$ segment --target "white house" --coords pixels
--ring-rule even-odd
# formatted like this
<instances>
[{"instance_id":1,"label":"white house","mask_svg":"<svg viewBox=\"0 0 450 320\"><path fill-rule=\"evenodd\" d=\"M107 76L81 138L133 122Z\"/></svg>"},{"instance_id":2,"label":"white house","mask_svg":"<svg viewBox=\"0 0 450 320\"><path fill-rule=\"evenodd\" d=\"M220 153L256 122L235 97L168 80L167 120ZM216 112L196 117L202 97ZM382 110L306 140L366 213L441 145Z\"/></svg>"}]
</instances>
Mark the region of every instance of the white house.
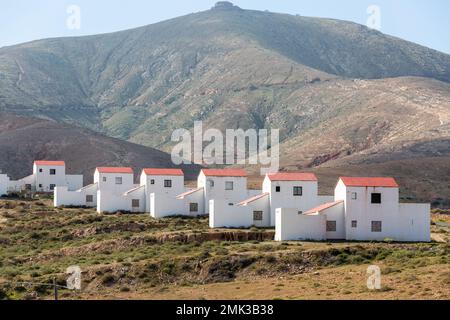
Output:
<instances>
[{"instance_id":1,"label":"white house","mask_svg":"<svg viewBox=\"0 0 450 320\"><path fill-rule=\"evenodd\" d=\"M335 189L335 201L313 208L305 212L296 214L292 209L278 208L276 214L276 231L275 240L281 241L290 240L315 240L334 239L368 241L372 240L381 241L388 238L397 241L426 242L430 241L430 204L399 204L399 187L394 178L386 177L340 177Z\"/></svg>"},{"instance_id":2,"label":"white house","mask_svg":"<svg viewBox=\"0 0 450 320\"><path fill-rule=\"evenodd\" d=\"M31 175L15 181L11 179L9 182L8 191L16 191L29 190L39 192L45 192L49 193L54 191L55 187L60 186L66 187L70 190L76 190L82 187L83 183L83 175L66 175L66 165L64 161L34 161L33 166L33 174Z\"/></svg>"},{"instance_id":3,"label":"white house","mask_svg":"<svg viewBox=\"0 0 450 320\"><path fill-rule=\"evenodd\" d=\"M57 207L62 206L85 207L97 207L97 197L98 185L99 184L96 183L86 186L74 191L70 191L67 186L61 187L57 186L54 191L54 206Z\"/></svg>"},{"instance_id":4,"label":"white house","mask_svg":"<svg viewBox=\"0 0 450 320\"><path fill-rule=\"evenodd\" d=\"M120 210L129 211L134 211L143 212L145 205L143 202L143 192L137 192L142 189L141 186L134 184L134 176L133 169L128 167L99 167L95 169L94 178L94 182L97 186L97 212L115 212Z\"/></svg>"},{"instance_id":5,"label":"white house","mask_svg":"<svg viewBox=\"0 0 450 320\"><path fill-rule=\"evenodd\" d=\"M2 196L6 195L8 191L9 181L10 180L8 176L5 174L0 173L0 196Z\"/></svg>"},{"instance_id":6,"label":"white house","mask_svg":"<svg viewBox=\"0 0 450 320\"><path fill-rule=\"evenodd\" d=\"M143 169L140 180L140 184L143 188L143 191L145 195L145 212L149 212L152 217L159 218L168 216L185 214L185 210L182 202L177 200L177 196L184 192L185 192L184 179L184 172L180 169L148 168L147 169Z\"/></svg>"},{"instance_id":7,"label":"white house","mask_svg":"<svg viewBox=\"0 0 450 320\"><path fill-rule=\"evenodd\" d=\"M298 213L302 213L310 208L329 201L334 198L330 196L318 196L318 180L314 173L288 172L281 172L273 174L267 174L263 182L262 193L252 197L239 203L238 206L249 208L247 214L252 216L252 225L259 227L266 227L275 226L275 213L277 208L289 208L294 209Z\"/></svg>"}]
</instances>

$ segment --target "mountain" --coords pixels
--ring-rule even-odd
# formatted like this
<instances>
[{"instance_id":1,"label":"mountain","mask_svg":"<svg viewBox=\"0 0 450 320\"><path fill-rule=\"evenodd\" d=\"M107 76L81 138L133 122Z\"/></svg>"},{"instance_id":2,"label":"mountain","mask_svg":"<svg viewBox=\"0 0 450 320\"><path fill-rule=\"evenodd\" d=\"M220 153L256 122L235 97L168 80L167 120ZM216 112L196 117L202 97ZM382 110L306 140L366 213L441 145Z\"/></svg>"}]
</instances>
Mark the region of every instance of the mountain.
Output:
<instances>
[{"instance_id":1,"label":"mountain","mask_svg":"<svg viewBox=\"0 0 450 320\"><path fill-rule=\"evenodd\" d=\"M390 36L355 23L330 19L247 10L222 2L211 9L139 28L108 34L83 37L46 39L0 49L0 111L35 117L82 126L109 136L166 151L172 149L171 135L174 129L182 128L191 129L195 120L203 120L204 129L249 128L280 128L282 167L286 169L314 169L335 173L335 167L347 172L347 168L379 175L397 172L401 176L407 173L400 164L421 169L420 174L432 176L427 184L432 186L430 198L447 197L443 187L447 184L436 171L438 167L427 166L426 158L441 161L450 157L450 55ZM424 193L413 188L413 197L421 198ZM413 183L420 184L420 177L416 177Z\"/></svg>"},{"instance_id":2,"label":"mountain","mask_svg":"<svg viewBox=\"0 0 450 320\"><path fill-rule=\"evenodd\" d=\"M21 178L32 173L32 162L37 159L60 160L66 160L68 174L83 174L85 183L92 182L94 170L98 166L130 166L134 168L136 176L140 174L140 169L147 167L173 167L170 155L154 149L104 136L86 129L44 120L0 113L0 169L15 179ZM197 165L182 167L188 179L195 179L200 169Z\"/></svg>"}]
</instances>

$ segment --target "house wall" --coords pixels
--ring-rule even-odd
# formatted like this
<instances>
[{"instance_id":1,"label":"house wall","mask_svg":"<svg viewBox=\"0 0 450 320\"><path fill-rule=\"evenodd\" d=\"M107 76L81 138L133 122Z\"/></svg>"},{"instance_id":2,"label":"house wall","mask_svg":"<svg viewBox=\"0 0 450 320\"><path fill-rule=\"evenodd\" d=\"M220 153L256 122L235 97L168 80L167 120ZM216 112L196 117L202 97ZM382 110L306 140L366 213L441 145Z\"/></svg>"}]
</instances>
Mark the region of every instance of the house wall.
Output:
<instances>
[{"instance_id":1,"label":"house wall","mask_svg":"<svg viewBox=\"0 0 450 320\"><path fill-rule=\"evenodd\" d=\"M165 194L159 193L152 193L149 195L150 211L150 215L155 218L160 218L177 215L186 214L184 204L184 202L173 198L173 196Z\"/></svg>"},{"instance_id":2,"label":"house wall","mask_svg":"<svg viewBox=\"0 0 450 320\"><path fill-rule=\"evenodd\" d=\"M317 181L271 181L266 175L266 177L263 183L263 192L267 192L270 193L270 208L271 212L270 217L270 225L275 227L275 213L277 208L296 208L297 212L300 211L304 212L318 205L319 204L318 191L318 185ZM293 188L298 186L303 188L303 192L302 196L293 196ZM276 192L277 185L281 188L280 192Z\"/></svg>"},{"instance_id":3,"label":"house wall","mask_svg":"<svg viewBox=\"0 0 450 320\"><path fill-rule=\"evenodd\" d=\"M330 232L325 229L326 233L326 238L333 240L344 240L346 236L345 227L345 219L344 202L341 203L329 208L322 211L321 214L326 216L326 221L336 221L336 232Z\"/></svg>"},{"instance_id":4,"label":"house wall","mask_svg":"<svg viewBox=\"0 0 450 320\"><path fill-rule=\"evenodd\" d=\"M186 195L184 199L177 199L177 201L181 203L182 208L181 210L183 215L194 216L203 215L205 214L205 210L204 195L203 190L198 191L187 196ZM197 203L198 205L198 212L190 212L190 203Z\"/></svg>"},{"instance_id":5,"label":"house wall","mask_svg":"<svg viewBox=\"0 0 450 320\"><path fill-rule=\"evenodd\" d=\"M0 174L0 196L5 195L7 194L9 185L9 177L5 174Z\"/></svg>"},{"instance_id":6,"label":"house wall","mask_svg":"<svg viewBox=\"0 0 450 320\"><path fill-rule=\"evenodd\" d=\"M144 212L145 208L145 195L144 188L143 188L130 194L126 195L106 190L97 190L97 212L101 213L106 212L112 213L117 211L140 212ZM132 199L140 199L140 209L132 209Z\"/></svg>"},{"instance_id":7,"label":"house wall","mask_svg":"<svg viewBox=\"0 0 450 320\"><path fill-rule=\"evenodd\" d=\"M134 188L135 187L133 174L127 173L99 173L97 170L94 175L94 183L98 183L98 189L103 191L104 190L110 193L117 194L122 194ZM122 184L115 184L116 177L122 177ZM103 178L106 178L106 181L103 181Z\"/></svg>"},{"instance_id":8,"label":"house wall","mask_svg":"<svg viewBox=\"0 0 450 320\"><path fill-rule=\"evenodd\" d=\"M19 180L10 180L9 182L8 191L15 192L17 192L23 190L27 184L32 185L30 186L35 187L35 177L34 175L30 175Z\"/></svg>"},{"instance_id":9,"label":"house wall","mask_svg":"<svg viewBox=\"0 0 450 320\"><path fill-rule=\"evenodd\" d=\"M276 210L275 233L275 241L311 240L322 241L326 239L326 215L308 215L298 214L298 209L291 209L279 208Z\"/></svg>"},{"instance_id":10,"label":"house wall","mask_svg":"<svg viewBox=\"0 0 450 320\"><path fill-rule=\"evenodd\" d=\"M140 184L145 186L146 198L149 200L150 198L150 194L154 193L157 195L164 195L164 198L172 198L172 201L177 201L176 196L185 192L184 181L184 176L175 176L147 175L143 172L140 178ZM168 188L164 187L164 180L172 180L172 187ZM146 201L146 205L145 212L150 212L150 202L151 201ZM152 186L151 180L156 181Z\"/></svg>"},{"instance_id":11,"label":"house wall","mask_svg":"<svg viewBox=\"0 0 450 320\"><path fill-rule=\"evenodd\" d=\"M387 238L396 237L399 233L399 229L401 222L398 222L399 202L399 193L398 188L372 187L346 187L341 181L337 184L335 194L336 200L345 200L345 218L346 240L376 240L381 241ZM371 232L372 221L382 221L382 232ZM381 204L371 204L371 193L381 193ZM352 227L352 221L357 221L357 228ZM352 193L357 193L357 199L352 199Z\"/></svg>"},{"instance_id":12,"label":"house wall","mask_svg":"<svg viewBox=\"0 0 450 320\"><path fill-rule=\"evenodd\" d=\"M73 191L80 189L83 187L83 175L66 175L66 182L68 189L68 190Z\"/></svg>"},{"instance_id":13,"label":"house wall","mask_svg":"<svg viewBox=\"0 0 450 320\"><path fill-rule=\"evenodd\" d=\"M82 189L75 191L70 191L67 186L59 186L55 188L54 193L54 207L65 206L76 206L97 207L97 185L93 184ZM87 203L86 198L87 195L93 195L93 202Z\"/></svg>"},{"instance_id":14,"label":"house wall","mask_svg":"<svg viewBox=\"0 0 450 320\"><path fill-rule=\"evenodd\" d=\"M227 203L231 203L235 204L241 201L246 199L248 195L247 186L247 177L216 177L210 176L206 177L202 171L198 178L197 183L198 187L204 187L204 199L205 204L208 204L210 200L214 199L221 199ZM233 182L233 190L225 190L225 186L227 181ZM206 205L205 208L205 214L209 214L209 205ZM214 187L211 187L209 181L214 181Z\"/></svg>"},{"instance_id":15,"label":"house wall","mask_svg":"<svg viewBox=\"0 0 450 320\"><path fill-rule=\"evenodd\" d=\"M34 164L33 167L33 174L35 179L35 183L36 191L41 192L52 192L51 187L52 184L56 186L67 186L65 170L65 166L42 166ZM55 170L55 174L51 175L49 171L53 169Z\"/></svg>"},{"instance_id":16,"label":"house wall","mask_svg":"<svg viewBox=\"0 0 450 320\"><path fill-rule=\"evenodd\" d=\"M214 199L209 200L209 223L211 228L250 228L253 224L253 218L249 211L247 207L237 206L236 205L230 206L228 201Z\"/></svg>"},{"instance_id":17,"label":"house wall","mask_svg":"<svg viewBox=\"0 0 450 320\"><path fill-rule=\"evenodd\" d=\"M243 206L243 208L247 208L252 219L253 223L254 226L259 227L270 227L270 208L269 195L266 196L261 198L250 203L245 206ZM262 211L263 213L263 220L261 221L257 221L253 220L253 212L255 211Z\"/></svg>"},{"instance_id":18,"label":"house wall","mask_svg":"<svg viewBox=\"0 0 450 320\"><path fill-rule=\"evenodd\" d=\"M397 226L402 230L401 235L397 237L393 238L400 241L417 242L428 242L431 240L430 227L430 208L430 204L399 204L399 213Z\"/></svg>"}]
</instances>

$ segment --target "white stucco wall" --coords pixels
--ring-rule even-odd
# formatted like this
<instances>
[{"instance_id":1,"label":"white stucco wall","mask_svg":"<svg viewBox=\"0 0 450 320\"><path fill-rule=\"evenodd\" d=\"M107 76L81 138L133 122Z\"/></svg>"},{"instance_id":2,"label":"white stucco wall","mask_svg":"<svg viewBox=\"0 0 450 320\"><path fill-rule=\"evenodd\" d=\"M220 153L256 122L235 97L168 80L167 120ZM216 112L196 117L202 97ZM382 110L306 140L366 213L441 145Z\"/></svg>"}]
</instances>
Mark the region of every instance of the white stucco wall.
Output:
<instances>
[{"instance_id":1,"label":"white stucco wall","mask_svg":"<svg viewBox=\"0 0 450 320\"><path fill-rule=\"evenodd\" d=\"M203 190L198 191L186 196L182 199L177 199L181 204L182 208L181 211L183 215L194 216L203 215L205 214L205 210L204 195ZM190 204L192 203L197 203L198 205L198 212L190 212Z\"/></svg>"},{"instance_id":2,"label":"white stucco wall","mask_svg":"<svg viewBox=\"0 0 450 320\"><path fill-rule=\"evenodd\" d=\"M171 195L164 194L160 193L152 193L149 195L150 201L150 215L155 218L160 218L177 215L188 215L185 211L184 202L176 199Z\"/></svg>"},{"instance_id":3,"label":"white stucco wall","mask_svg":"<svg viewBox=\"0 0 450 320\"><path fill-rule=\"evenodd\" d=\"M177 196L185 192L184 180L184 176L162 175L146 175L143 171L140 178L140 184L145 186L146 200L147 198L145 211L150 213L150 194L154 193L157 196L162 194L162 201L170 201L177 202L176 196ZM172 180L172 187L164 187L164 180ZM154 180L154 184L150 184L152 180ZM174 207L178 207L178 203L177 205Z\"/></svg>"},{"instance_id":4,"label":"white stucco wall","mask_svg":"<svg viewBox=\"0 0 450 320\"><path fill-rule=\"evenodd\" d=\"M214 199L209 201L209 223L211 228L247 228L253 226L253 218L248 208L234 205L230 206L228 201L220 200L216 200Z\"/></svg>"},{"instance_id":5,"label":"white stucco wall","mask_svg":"<svg viewBox=\"0 0 450 320\"><path fill-rule=\"evenodd\" d=\"M99 190L104 190L111 193L121 194L127 192L135 187L133 174L129 173L99 173L97 170L94 175L94 183L97 183ZM122 180L122 184L116 184L116 178L121 176ZM105 182L103 178L107 178Z\"/></svg>"},{"instance_id":6,"label":"white stucco wall","mask_svg":"<svg viewBox=\"0 0 450 320\"><path fill-rule=\"evenodd\" d=\"M38 165L34 164L33 167L33 174L35 177L35 183L36 191L41 192L52 192L51 185L60 186L67 186L65 170L65 166ZM53 169L55 170L55 174L51 175L49 171Z\"/></svg>"},{"instance_id":7,"label":"white stucco wall","mask_svg":"<svg viewBox=\"0 0 450 320\"><path fill-rule=\"evenodd\" d=\"M9 185L9 177L5 174L0 174L0 196L5 195L7 194Z\"/></svg>"},{"instance_id":8,"label":"white stucco wall","mask_svg":"<svg viewBox=\"0 0 450 320\"><path fill-rule=\"evenodd\" d=\"M306 212L308 210L320 204L321 201L318 196L318 181L272 181L266 176L263 183L263 192L267 192L270 193L270 208L271 212L270 217L270 225L275 227L275 213L277 208L294 208L298 211ZM303 192L302 196L293 196L293 187L303 187ZM280 192L276 192L276 186L280 186ZM322 200L326 200L329 198L325 198Z\"/></svg>"},{"instance_id":9,"label":"white stucco wall","mask_svg":"<svg viewBox=\"0 0 450 320\"><path fill-rule=\"evenodd\" d=\"M257 227L270 227L270 208L269 195L265 196L252 202L242 207L247 209L253 221L253 225ZM253 220L253 212L255 211L262 211L263 213L263 220L261 221L257 221ZM253 195L249 197L256 196L254 195Z\"/></svg>"},{"instance_id":10,"label":"white stucco wall","mask_svg":"<svg viewBox=\"0 0 450 320\"><path fill-rule=\"evenodd\" d=\"M83 175L66 175L66 184L68 188L69 191L74 191L78 190L83 187Z\"/></svg>"},{"instance_id":11,"label":"white stucco wall","mask_svg":"<svg viewBox=\"0 0 450 320\"><path fill-rule=\"evenodd\" d=\"M54 207L65 206L73 206L78 207L76 206L97 207L97 184L92 184L81 189L74 191L70 191L67 186L61 187L56 187L54 193ZM87 195L93 195L93 201L88 203L86 200Z\"/></svg>"},{"instance_id":12,"label":"white stucco wall","mask_svg":"<svg viewBox=\"0 0 450 320\"><path fill-rule=\"evenodd\" d=\"M430 204L399 204L399 208L398 225L402 231L398 237L394 238L400 241L417 242L428 242L431 240L430 227L431 220L430 211Z\"/></svg>"},{"instance_id":13,"label":"white stucco wall","mask_svg":"<svg viewBox=\"0 0 450 320\"><path fill-rule=\"evenodd\" d=\"M224 202L236 204L248 197L247 182L247 177L225 177L205 176L203 172L200 172L197 182L199 188L204 187L204 199L205 204L208 204L210 200L220 199L224 201ZM233 182L233 190L225 190L226 182ZM209 214L209 206L207 205L205 207L205 214ZM211 187L209 181L214 181L214 187Z\"/></svg>"},{"instance_id":14,"label":"white stucco wall","mask_svg":"<svg viewBox=\"0 0 450 320\"><path fill-rule=\"evenodd\" d=\"M344 240L346 236L345 229L345 219L344 202L343 202L322 211L321 214L326 216L326 221L336 221L336 232L326 231L326 238L333 240Z\"/></svg>"},{"instance_id":15,"label":"white stucco wall","mask_svg":"<svg viewBox=\"0 0 450 320\"><path fill-rule=\"evenodd\" d=\"M276 210L275 233L275 241L313 240L321 241L326 239L326 215L307 215L299 214L297 209L290 209L278 208Z\"/></svg>"},{"instance_id":16,"label":"white stucco wall","mask_svg":"<svg viewBox=\"0 0 450 320\"><path fill-rule=\"evenodd\" d=\"M397 221L399 206L399 193L398 188L372 187L347 187L342 183L338 183L336 193L336 197L345 197L346 240L376 240L380 241L398 234L398 225ZM381 204L371 204L371 193L381 193ZM382 221L382 232L372 232L372 221ZM352 220L357 222L357 228L352 227ZM352 193L356 193L358 199L352 199Z\"/></svg>"}]
</instances>

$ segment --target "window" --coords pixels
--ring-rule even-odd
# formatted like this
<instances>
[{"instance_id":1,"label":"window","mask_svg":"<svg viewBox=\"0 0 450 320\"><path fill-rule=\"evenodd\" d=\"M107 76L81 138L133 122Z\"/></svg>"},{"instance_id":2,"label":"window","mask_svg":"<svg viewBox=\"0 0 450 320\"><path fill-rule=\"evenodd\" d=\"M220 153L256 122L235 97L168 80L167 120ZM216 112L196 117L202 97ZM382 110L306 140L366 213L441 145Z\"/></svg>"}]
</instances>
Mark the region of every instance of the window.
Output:
<instances>
[{"instance_id":1,"label":"window","mask_svg":"<svg viewBox=\"0 0 450 320\"><path fill-rule=\"evenodd\" d=\"M39 188L42 188L44 186L41 184L39 184Z\"/></svg>"},{"instance_id":2,"label":"window","mask_svg":"<svg viewBox=\"0 0 450 320\"><path fill-rule=\"evenodd\" d=\"M357 193L356 192L352 192L351 199L353 200L357 200Z\"/></svg>"},{"instance_id":3,"label":"window","mask_svg":"<svg viewBox=\"0 0 450 320\"><path fill-rule=\"evenodd\" d=\"M302 187L296 186L297 187L293 187L293 195L296 196L302 196Z\"/></svg>"},{"instance_id":4,"label":"window","mask_svg":"<svg viewBox=\"0 0 450 320\"><path fill-rule=\"evenodd\" d=\"M31 190L32 189L32 185L30 184L26 184L25 187L26 190Z\"/></svg>"},{"instance_id":5,"label":"window","mask_svg":"<svg viewBox=\"0 0 450 320\"><path fill-rule=\"evenodd\" d=\"M151 179L150 184L153 185L155 184L155 180L153 179Z\"/></svg>"},{"instance_id":6,"label":"window","mask_svg":"<svg viewBox=\"0 0 450 320\"><path fill-rule=\"evenodd\" d=\"M208 180L208 182L210 187L214 187L214 181L212 180Z\"/></svg>"},{"instance_id":7,"label":"window","mask_svg":"<svg viewBox=\"0 0 450 320\"><path fill-rule=\"evenodd\" d=\"M50 184L50 190L53 191L56 186L55 184Z\"/></svg>"},{"instance_id":8,"label":"window","mask_svg":"<svg viewBox=\"0 0 450 320\"><path fill-rule=\"evenodd\" d=\"M226 182L225 183L225 190L233 190L234 186L233 182L228 181Z\"/></svg>"},{"instance_id":9,"label":"window","mask_svg":"<svg viewBox=\"0 0 450 320\"><path fill-rule=\"evenodd\" d=\"M229 206L234 206L234 204L232 203L228 203Z\"/></svg>"},{"instance_id":10,"label":"window","mask_svg":"<svg viewBox=\"0 0 450 320\"><path fill-rule=\"evenodd\" d=\"M374 204L381 204L381 193L372 193L371 196L371 203Z\"/></svg>"},{"instance_id":11,"label":"window","mask_svg":"<svg viewBox=\"0 0 450 320\"><path fill-rule=\"evenodd\" d=\"M354 220L352 221L351 222L351 227L353 228L357 228L357 222L358 221Z\"/></svg>"},{"instance_id":12,"label":"window","mask_svg":"<svg viewBox=\"0 0 450 320\"><path fill-rule=\"evenodd\" d=\"M198 212L198 203L190 203L190 212Z\"/></svg>"},{"instance_id":13,"label":"window","mask_svg":"<svg viewBox=\"0 0 450 320\"><path fill-rule=\"evenodd\" d=\"M102 182L104 182L108 181L107 180L106 176L105 178L104 176L102 180L104 181Z\"/></svg>"},{"instance_id":14,"label":"window","mask_svg":"<svg viewBox=\"0 0 450 320\"><path fill-rule=\"evenodd\" d=\"M139 208L140 206L140 200L138 199L132 199L132 208Z\"/></svg>"},{"instance_id":15,"label":"window","mask_svg":"<svg viewBox=\"0 0 450 320\"><path fill-rule=\"evenodd\" d=\"M167 188L171 188L172 186L172 180L164 180L164 187Z\"/></svg>"},{"instance_id":16,"label":"window","mask_svg":"<svg viewBox=\"0 0 450 320\"><path fill-rule=\"evenodd\" d=\"M43 171L42 167L41 169L40 167L39 172L42 173Z\"/></svg>"},{"instance_id":17,"label":"window","mask_svg":"<svg viewBox=\"0 0 450 320\"><path fill-rule=\"evenodd\" d=\"M86 195L86 202L88 203L92 203L93 201L93 195Z\"/></svg>"},{"instance_id":18,"label":"window","mask_svg":"<svg viewBox=\"0 0 450 320\"><path fill-rule=\"evenodd\" d=\"M276 191L277 193L281 191L281 187L280 186L276 186Z\"/></svg>"},{"instance_id":19,"label":"window","mask_svg":"<svg viewBox=\"0 0 450 320\"><path fill-rule=\"evenodd\" d=\"M121 185L123 183L122 178L123 177L116 177L115 180L115 184L117 185Z\"/></svg>"},{"instance_id":20,"label":"window","mask_svg":"<svg viewBox=\"0 0 450 320\"><path fill-rule=\"evenodd\" d=\"M253 214L253 220L256 221L262 221L263 219L263 211L254 211Z\"/></svg>"},{"instance_id":21,"label":"window","mask_svg":"<svg viewBox=\"0 0 450 320\"><path fill-rule=\"evenodd\" d=\"M50 175L56 175L56 169L50 169L49 172L50 170Z\"/></svg>"},{"instance_id":22,"label":"window","mask_svg":"<svg viewBox=\"0 0 450 320\"><path fill-rule=\"evenodd\" d=\"M336 226L336 221L327 221L326 224L326 231L329 232L336 232L337 227Z\"/></svg>"},{"instance_id":23,"label":"window","mask_svg":"<svg viewBox=\"0 0 450 320\"><path fill-rule=\"evenodd\" d=\"M303 211L298 211L298 214L301 215L303 214Z\"/></svg>"},{"instance_id":24,"label":"window","mask_svg":"<svg viewBox=\"0 0 450 320\"><path fill-rule=\"evenodd\" d=\"M380 221L372 221L371 226L371 231L374 232L382 232L382 222Z\"/></svg>"}]
</instances>

